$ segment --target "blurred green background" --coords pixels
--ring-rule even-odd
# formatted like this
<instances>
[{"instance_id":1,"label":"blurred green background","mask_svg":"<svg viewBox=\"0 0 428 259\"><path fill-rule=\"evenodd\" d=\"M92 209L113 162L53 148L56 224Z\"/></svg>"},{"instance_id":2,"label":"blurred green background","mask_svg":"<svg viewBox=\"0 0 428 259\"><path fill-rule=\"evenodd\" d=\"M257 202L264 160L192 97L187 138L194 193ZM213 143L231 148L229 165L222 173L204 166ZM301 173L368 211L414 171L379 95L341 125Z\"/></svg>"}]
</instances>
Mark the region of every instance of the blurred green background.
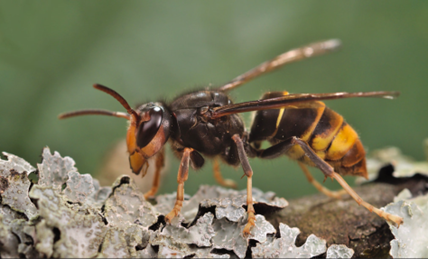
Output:
<instances>
[{"instance_id":1,"label":"blurred green background","mask_svg":"<svg viewBox=\"0 0 428 259\"><path fill-rule=\"evenodd\" d=\"M328 105L340 113L356 129L368 151L391 145L399 147L403 152L419 160L424 159L422 140L428 136L427 104L428 96L428 1L182 1L178 2L150 1L11 1L0 3L0 149L23 157L34 165L40 161L40 152L46 145L66 156L74 158L81 173L95 173L103 161L103 156L115 141L125 137L127 123L122 119L99 116L89 116L60 121L56 117L61 112L87 108L98 108L123 111L119 103L109 96L91 88L92 83L100 83L112 87L133 104L165 98L170 100L183 91L199 86L220 85L264 61L292 48L323 39L340 38L344 46L339 52L297 63L255 80L232 92L236 102L258 99L265 91L286 90L294 93L311 92L398 90L402 95L394 101L379 99L354 99L327 101ZM317 192L306 180L295 162L284 157L276 160L251 160L254 171L254 186L266 191L271 190L286 198L294 197ZM193 194L201 184L215 184L212 174L211 164L207 163L204 169L197 172L191 171L186 186L186 193ZM177 160L170 152L171 166L161 192L173 192L176 188ZM235 179L241 189L247 185L241 171L222 165L223 176ZM324 179L320 171L313 170L318 179ZM328 181L327 185L335 189L338 184Z\"/></svg>"}]
</instances>

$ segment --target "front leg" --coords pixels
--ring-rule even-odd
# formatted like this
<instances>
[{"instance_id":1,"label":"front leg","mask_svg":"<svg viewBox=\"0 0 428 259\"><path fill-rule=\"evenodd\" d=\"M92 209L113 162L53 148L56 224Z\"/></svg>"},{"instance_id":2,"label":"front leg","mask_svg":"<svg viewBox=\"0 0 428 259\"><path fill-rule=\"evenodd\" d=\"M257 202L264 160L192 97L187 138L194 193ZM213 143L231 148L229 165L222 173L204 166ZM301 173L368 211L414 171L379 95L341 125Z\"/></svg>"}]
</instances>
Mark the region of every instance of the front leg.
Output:
<instances>
[{"instance_id":1,"label":"front leg","mask_svg":"<svg viewBox=\"0 0 428 259\"><path fill-rule=\"evenodd\" d=\"M180 212L183 204L184 196L184 183L188 178L188 172L189 168L190 156L194 149L190 148L184 148L183 154L181 160L180 166L178 171L177 180L178 183L176 200L175 204L171 212L166 215L165 218L166 222L170 223L174 217L176 217Z\"/></svg>"},{"instance_id":2,"label":"front leg","mask_svg":"<svg viewBox=\"0 0 428 259\"><path fill-rule=\"evenodd\" d=\"M160 177L161 171L163 168L165 164L164 147L156 156L154 177L153 180L152 188L147 192L144 195L144 196L146 200L154 196L157 192L159 188L160 181Z\"/></svg>"},{"instance_id":3,"label":"front leg","mask_svg":"<svg viewBox=\"0 0 428 259\"><path fill-rule=\"evenodd\" d=\"M252 227L255 226L255 211L253 206L252 191L252 178L253 172L249 163L242 139L240 138L238 134L231 136L237 147L238 154L242 167L247 178L247 209L248 221L243 231L244 236L248 236Z\"/></svg>"}]
</instances>

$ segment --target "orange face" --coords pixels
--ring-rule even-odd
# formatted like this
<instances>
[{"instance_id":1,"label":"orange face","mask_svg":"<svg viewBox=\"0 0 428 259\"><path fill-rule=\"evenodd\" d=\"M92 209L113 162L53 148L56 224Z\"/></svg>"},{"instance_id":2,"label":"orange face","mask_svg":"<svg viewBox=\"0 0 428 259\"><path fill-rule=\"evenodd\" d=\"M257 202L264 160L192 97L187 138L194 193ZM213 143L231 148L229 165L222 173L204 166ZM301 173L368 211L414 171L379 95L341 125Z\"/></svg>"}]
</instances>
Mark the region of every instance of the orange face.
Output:
<instances>
[{"instance_id":1,"label":"orange face","mask_svg":"<svg viewBox=\"0 0 428 259\"><path fill-rule=\"evenodd\" d=\"M132 109L125 99L115 91L105 86L98 84L94 84L93 87L110 95L116 99L127 111L127 113L101 110L83 110L60 114L60 119L83 115L104 115L118 117L127 119L130 123L128 128L126 140L129 154L130 167L135 174L139 174L141 170L145 176L148 166L147 160L161 150L163 146L169 138L172 123L172 119L171 115L164 104L156 102L152 102L139 106L136 110ZM145 169L142 168L146 165Z\"/></svg>"},{"instance_id":2,"label":"orange face","mask_svg":"<svg viewBox=\"0 0 428 259\"><path fill-rule=\"evenodd\" d=\"M138 122L132 117L131 117L126 139L129 155L130 166L135 175L142 171L144 176L147 170L148 165L147 160L161 150L168 139L169 135L169 127L170 123L169 118L170 118L169 114L162 106L157 103L148 103L150 104L143 105L136 111L139 116Z\"/></svg>"}]
</instances>

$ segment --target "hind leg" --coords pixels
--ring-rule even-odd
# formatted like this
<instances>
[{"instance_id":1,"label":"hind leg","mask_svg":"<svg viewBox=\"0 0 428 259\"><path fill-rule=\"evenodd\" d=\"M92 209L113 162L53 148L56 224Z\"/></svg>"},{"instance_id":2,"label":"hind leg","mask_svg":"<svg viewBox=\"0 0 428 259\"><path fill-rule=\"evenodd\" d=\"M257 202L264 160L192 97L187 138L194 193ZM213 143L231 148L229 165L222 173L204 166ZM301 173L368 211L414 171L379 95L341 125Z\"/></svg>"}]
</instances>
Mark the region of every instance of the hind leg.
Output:
<instances>
[{"instance_id":1,"label":"hind leg","mask_svg":"<svg viewBox=\"0 0 428 259\"><path fill-rule=\"evenodd\" d=\"M287 153L287 151L295 144L291 144L292 138L291 138L263 150L258 150L258 157L268 159L272 159L280 156ZM297 162L301 168L307 179L315 188L329 197L335 198L337 199L341 199L341 196L345 194L347 190L332 191L327 188L323 186L317 181L313 177L309 170L307 169L306 165L299 161Z\"/></svg>"},{"instance_id":2,"label":"hind leg","mask_svg":"<svg viewBox=\"0 0 428 259\"><path fill-rule=\"evenodd\" d=\"M343 189L339 191L332 191L325 187L321 185L318 181L314 179L312 175L306 166L306 165L299 161L298 163L306 177L309 182L319 191L327 196L332 198L341 199L343 195L344 195L348 192L347 191Z\"/></svg>"},{"instance_id":3,"label":"hind leg","mask_svg":"<svg viewBox=\"0 0 428 259\"><path fill-rule=\"evenodd\" d=\"M399 226L403 223L403 219L401 217L387 213L379 209L364 201L346 182L340 175L336 173L332 167L326 162L318 156L306 142L296 137L292 137L267 149L259 151L259 157L264 158L273 158L286 153L289 149L295 145L299 145L303 150L305 154L324 174L326 178L329 177L338 181L338 182L344 189L358 204L363 206L371 212L375 213L386 220L394 223Z\"/></svg>"}]
</instances>

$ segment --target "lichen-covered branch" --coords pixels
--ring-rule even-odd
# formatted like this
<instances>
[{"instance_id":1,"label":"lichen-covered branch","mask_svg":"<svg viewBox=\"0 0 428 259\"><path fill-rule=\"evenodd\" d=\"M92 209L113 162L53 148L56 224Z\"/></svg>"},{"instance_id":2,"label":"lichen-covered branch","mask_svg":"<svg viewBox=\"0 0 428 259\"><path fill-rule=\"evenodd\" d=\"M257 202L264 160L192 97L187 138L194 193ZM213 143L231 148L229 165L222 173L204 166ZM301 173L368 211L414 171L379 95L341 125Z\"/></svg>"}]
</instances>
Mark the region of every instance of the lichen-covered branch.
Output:
<instances>
[{"instance_id":1,"label":"lichen-covered branch","mask_svg":"<svg viewBox=\"0 0 428 259\"><path fill-rule=\"evenodd\" d=\"M350 198L336 200L320 195L301 198L288 202L271 192L264 193L254 188L252 197L258 202L254 205L256 212L256 224L247 238L241 234L246 223L246 191L230 190L218 187L204 186L192 197L186 196L181 215L173 220L171 224L166 224L164 217L174 206L175 194L158 195L155 201L146 201L143 194L128 176L119 177L111 187L101 187L97 181L87 174L79 174L71 157L62 157L56 152L52 155L47 147L42 153L43 160L36 169L19 157L4 153L8 160L0 160L0 257L51 258L74 257L176 257L180 258L279 257L385 257L390 255L419 257L428 256L428 250L419 242L427 242L426 234L428 226L424 219L428 213L427 196L420 196L411 202L410 197L425 193L427 178L419 173L397 178L393 175L398 171L391 166L384 167L375 182L355 189L363 198L374 205L381 207L393 201L400 191L400 201L387 206L385 210L404 217L404 224L398 229L388 225L384 220L360 207Z\"/></svg>"}]
</instances>

